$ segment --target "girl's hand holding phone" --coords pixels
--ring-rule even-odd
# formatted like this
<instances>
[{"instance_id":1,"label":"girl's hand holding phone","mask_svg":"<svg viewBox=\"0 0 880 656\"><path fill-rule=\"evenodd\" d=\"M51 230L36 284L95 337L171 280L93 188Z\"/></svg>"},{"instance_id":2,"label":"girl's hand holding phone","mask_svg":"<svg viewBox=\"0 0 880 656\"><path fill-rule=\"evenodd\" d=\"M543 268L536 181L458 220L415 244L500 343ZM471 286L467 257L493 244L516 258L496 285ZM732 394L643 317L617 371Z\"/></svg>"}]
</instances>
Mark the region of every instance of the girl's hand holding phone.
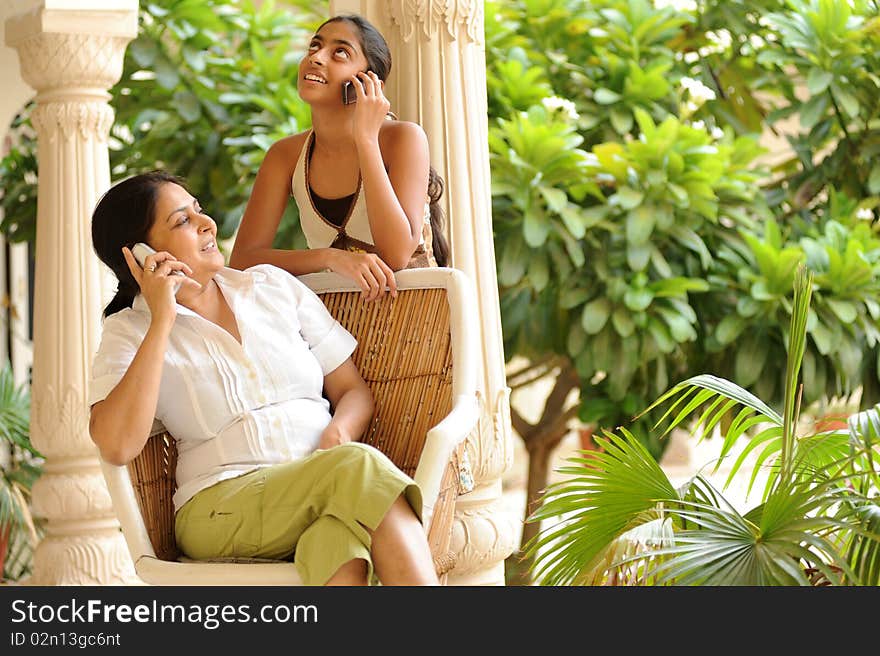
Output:
<instances>
[{"instance_id":1,"label":"girl's hand holding phone","mask_svg":"<svg viewBox=\"0 0 880 656\"><path fill-rule=\"evenodd\" d=\"M371 142L377 144L379 131L390 110L390 101L383 95L384 84L373 71L359 72L352 80L357 97L354 109L354 118L353 131L355 140L358 146Z\"/></svg>"}]
</instances>

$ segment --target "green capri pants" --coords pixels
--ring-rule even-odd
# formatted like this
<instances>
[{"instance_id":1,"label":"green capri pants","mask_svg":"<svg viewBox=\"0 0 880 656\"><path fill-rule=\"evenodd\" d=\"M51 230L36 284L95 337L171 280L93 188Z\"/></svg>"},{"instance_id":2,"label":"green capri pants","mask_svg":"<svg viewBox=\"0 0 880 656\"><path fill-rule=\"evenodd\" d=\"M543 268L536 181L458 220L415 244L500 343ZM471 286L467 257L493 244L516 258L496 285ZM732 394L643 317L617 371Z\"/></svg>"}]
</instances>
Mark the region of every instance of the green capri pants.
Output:
<instances>
[{"instance_id":1,"label":"green capri pants","mask_svg":"<svg viewBox=\"0 0 880 656\"><path fill-rule=\"evenodd\" d=\"M367 562L369 582L374 581L372 560L370 556L371 534L365 529L375 530L397 497L403 493L419 519L422 513L421 491L412 479L401 471L379 450L361 443L348 443L314 453L300 460L265 467L218 483L197 493L175 515L175 534L178 545L184 554L193 559L255 558L289 560L292 556L305 585L324 585L344 563L361 558Z\"/></svg>"}]
</instances>

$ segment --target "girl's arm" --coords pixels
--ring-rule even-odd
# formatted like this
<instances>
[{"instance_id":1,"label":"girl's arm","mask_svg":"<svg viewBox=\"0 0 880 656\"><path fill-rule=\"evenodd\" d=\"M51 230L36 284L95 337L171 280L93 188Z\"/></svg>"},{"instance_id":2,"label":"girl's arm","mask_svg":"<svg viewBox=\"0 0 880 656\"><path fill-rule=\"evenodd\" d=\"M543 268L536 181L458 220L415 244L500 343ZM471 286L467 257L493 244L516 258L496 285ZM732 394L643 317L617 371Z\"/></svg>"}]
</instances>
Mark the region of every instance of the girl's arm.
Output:
<instances>
[{"instance_id":1,"label":"girl's arm","mask_svg":"<svg viewBox=\"0 0 880 656\"><path fill-rule=\"evenodd\" d=\"M331 421L322 433L318 449L326 449L336 445L359 440L368 426L374 410L374 406L371 392L351 359L349 357L344 363L324 377L324 391L331 404L333 415Z\"/></svg>"},{"instance_id":2,"label":"girl's arm","mask_svg":"<svg viewBox=\"0 0 880 656\"><path fill-rule=\"evenodd\" d=\"M384 294L386 286L396 295L396 283L392 271L380 257L365 253L354 253L333 248L296 250L274 249L272 245L283 213L289 198L289 191L294 168L305 141L304 133L278 141L268 151L259 169L236 237L229 263L231 267L243 270L254 265L268 263L286 270L295 276L329 269L355 281L361 289L364 299L372 300Z\"/></svg>"},{"instance_id":3,"label":"girl's arm","mask_svg":"<svg viewBox=\"0 0 880 656\"><path fill-rule=\"evenodd\" d=\"M373 72L359 74L355 86L358 97L355 118L354 133L371 231L378 252L384 261L394 270L402 269L407 265L421 238L430 164L427 138L421 126L410 122L384 120L390 105L382 92L382 85Z\"/></svg>"},{"instance_id":4,"label":"girl's arm","mask_svg":"<svg viewBox=\"0 0 880 656\"><path fill-rule=\"evenodd\" d=\"M232 268L244 269L257 264L269 263L284 269L295 275L315 272L330 268L328 249L298 250L287 250L273 249L272 245L283 213L289 198L289 191L294 168L305 139L303 134L280 140L271 146L259 168L234 244L229 263Z\"/></svg>"}]
</instances>

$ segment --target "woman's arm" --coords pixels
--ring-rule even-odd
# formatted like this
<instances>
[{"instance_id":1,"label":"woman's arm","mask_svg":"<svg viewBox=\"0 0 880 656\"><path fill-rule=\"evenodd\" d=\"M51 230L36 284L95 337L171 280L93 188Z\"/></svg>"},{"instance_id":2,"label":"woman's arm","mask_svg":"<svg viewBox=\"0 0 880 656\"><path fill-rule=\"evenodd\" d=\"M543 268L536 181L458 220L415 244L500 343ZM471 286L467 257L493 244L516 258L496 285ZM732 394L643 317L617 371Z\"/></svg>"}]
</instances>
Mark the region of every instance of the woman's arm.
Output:
<instances>
[{"instance_id":1,"label":"woman's arm","mask_svg":"<svg viewBox=\"0 0 880 656\"><path fill-rule=\"evenodd\" d=\"M283 213L289 198L289 191L294 168L305 142L305 133L277 141L268 151L259 169L236 237L229 263L231 267L243 270L254 265L268 263L286 270L295 276L329 269L355 281L361 289L365 299L372 300L384 294L386 285L396 296L396 282L390 268L379 256L365 253L354 253L333 248L294 250L273 249L272 245Z\"/></svg>"},{"instance_id":2,"label":"woman's arm","mask_svg":"<svg viewBox=\"0 0 880 656\"><path fill-rule=\"evenodd\" d=\"M151 323L142 342L122 378L104 400L94 404L90 411L89 432L103 459L111 464L124 465L138 455L146 443L155 417L166 349L170 333L176 317L176 304L174 296L175 277L168 275L172 271L182 271L187 275L182 284L198 287L198 283L190 277L192 270L185 263L175 260L169 253L161 252L147 256L145 268L156 265L150 276L140 269L129 249L124 248L123 253L129 267L143 294L151 313Z\"/></svg>"},{"instance_id":3,"label":"woman's arm","mask_svg":"<svg viewBox=\"0 0 880 656\"><path fill-rule=\"evenodd\" d=\"M430 164L427 138L421 126L410 122L384 120L389 106L382 92L381 84L373 73L359 75L360 86L355 84L358 95L354 133L371 231L378 252L384 261L394 270L402 269L407 265L421 238Z\"/></svg>"},{"instance_id":4,"label":"woman's arm","mask_svg":"<svg viewBox=\"0 0 880 656\"><path fill-rule=\"evenodd\" d=\"M333 415L331 421L322 433L318 449L326 449L336 445L359 440L368 426L374 410L374 406L371 392L351 359L349 357L344 363L324 377L324 391L331 404Z\"/></svg>"},{"instance_id":5,"label":"woman's arm","mask_svg":"<svg viewBox=\"0 0 880 656\"><path fill-rule=\"evenodd\" d=\"M99 449L101 456L106 462L116 465L125 465L139 454L148 439L156 411L164 358L171 326L165 329L152 324L124 376L106 398L91 407L89 429L92 440Z\"/></svg>"}]
</instances>

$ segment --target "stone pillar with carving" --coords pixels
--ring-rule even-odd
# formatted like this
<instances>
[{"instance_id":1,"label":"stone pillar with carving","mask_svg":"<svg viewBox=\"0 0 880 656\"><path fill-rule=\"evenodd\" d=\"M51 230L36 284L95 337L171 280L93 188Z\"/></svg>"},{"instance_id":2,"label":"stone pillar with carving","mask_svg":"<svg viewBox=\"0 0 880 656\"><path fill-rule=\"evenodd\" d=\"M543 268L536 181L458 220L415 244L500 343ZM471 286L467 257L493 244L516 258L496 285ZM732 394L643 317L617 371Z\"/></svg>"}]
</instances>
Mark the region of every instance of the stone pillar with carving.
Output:
<instances>
[{"instance_id":1,"label":"stone pillar with carving","mask_svg":"<svg viewBox=\"0 0 880 656\"><path fill-rule=\"evenodd\" d=\"M480 385L483 414L478 431L468 441L467 452L473 471L474 489L458 498L452 546L458 560L447 581L458 585L502 585L504 581L504 559L516 550L519 518L504 507L501 497L501 476L512 464L513 452L509 405L510 391L506 384L491 214L483 3L479 0L331 0L331 14L356 13L364 16L382 32L391 47L393 65L386 92L398 117L421 124L429 139L432 164L445 181L444 201L452 254L452 265L470 275L476 286L482 350Z\"/></svg>"},{"instance_id":2,"label":"stone pillar with carving","mask_svg":"<svg viewBox=\"0 0 880 656\"><path fill-rule=\"evenodd\" d=\"M38 92L31 119L38 134L38 196L34 317L34 356L31 391L31 440L45 457L44 473L33 488L33 513L47 520L45 536L35 549L32 585L93 585L137 582L131 561L119 528L88 431L87 389L92 358L100 336L101 273L90 240L90 215L98 196L109 187L110 177L107 139L114 119L107 90L121 78L125 46L137 33L137 0L88 0L73 7L69 1L45 0L31 12L11 18L6 22L6 43L18 51L23 79Z\"/></svg>"}]
</instances>

